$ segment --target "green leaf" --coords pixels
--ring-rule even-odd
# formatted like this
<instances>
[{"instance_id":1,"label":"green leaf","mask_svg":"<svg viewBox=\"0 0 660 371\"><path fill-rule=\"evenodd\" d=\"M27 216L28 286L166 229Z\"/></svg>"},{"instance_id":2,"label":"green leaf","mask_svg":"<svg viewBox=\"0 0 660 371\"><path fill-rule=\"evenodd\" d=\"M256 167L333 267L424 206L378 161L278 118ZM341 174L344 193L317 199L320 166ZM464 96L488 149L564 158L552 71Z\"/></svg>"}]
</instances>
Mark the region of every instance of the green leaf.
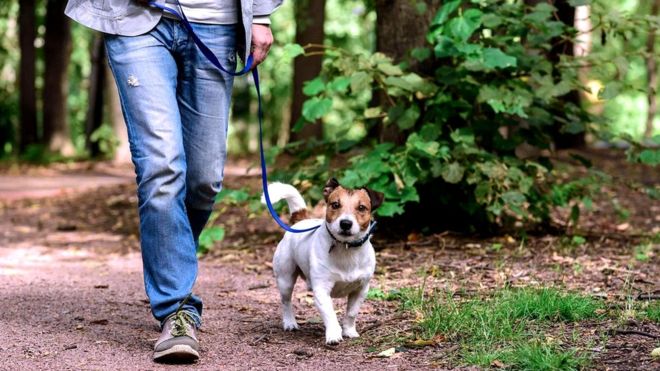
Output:
<instances>
[{"instance_id":1,"label":"green leaf","mask_svg":"<svg viewBox=\"0 0 660 371\"><path fill-rule=\"evenodd\" d=\"M467 10L459 17L451 19L446 26L446 33L454 38L465 42L479 27L481 24L482 11L472 8Z\"/></svg>"},{"instance_id":2,"label":"green leaf","mask_svg":"<svg viewBox=\"0 0 660 371\"><path fill-rule=\"evenodd\" d=\"M403 74L403 73L400 67L389 63L381 63L377 65L377 67L380 71L389 76L399 76Z\"/></svg>"},{"instance_id":3,"label":"green leaf","mask_svg":"<svg viewBox=\"0 0 660 371\"><path fill-rule=\"evenodd\" d=\"M426 157L433 158L437 155L440 147L439 143L435 141L426 141L416 133L412 133L408 138L406 144L407 148L414 151L419 154Z\"/></svg>"},{"instance_id":4,"label":"green leaf","mask_svg":"<svg viewBox=\"0 0 660 371\"><path fill-rule=\"evenodd\" d=\"M451 132L450 136L453 141L457 143L461 143L469 145L474 145L475 141L474 134L471 129L467 128L461 128Z\"/></svg>"},{"instance_id":5,"label":"green leaf","mask_svg":"<svg viewBox=\"0 0 660 371\"><path fill-rule=\"evenodd\" d=\"M425 96L429 96L433 94L437 91L437 86L431 82L422 78L418 74L411 73L399 77L393 76L388 77L384 80L385 84L392 86L411 92L416 93L420 93Z\"/></svg>"},{"instance_id":6,"label":"green leaf","mask_svg":"<svg viewBox=\"0 0 660 371\"><path fill-rule=\"evenodd\" d=\"M434 124L426 124L420 129L419 133L420 137L424 139L425 140L436 140L439 136L441 132L441 128L440 125Z\"/></svg>"},{"instance_id":7,"label":"green leaf","mask_svg":"<svg viewBox=\"0 0 660 371\"><path fill-rule=\"evenodd\" d=\"M373 80L372 76L363 71L358 71L360 72L355 73L351 76L350 81L351 91L354 93L360 93L364 91L369 89L372 81Z\"/></svg>"},{"instance_id":8,"label":"green leaf","mask_svg":"<svg viewBox=\"0 0 660 371\"><path fill-rule=\"evenodd\" d=\"M411 56L418 61L421 62L427 59L431 56L431 49L427 48L414 48L411 52Z\"/></svg>"},{"instance_id":9,"label":"green leaf","mask_svg":"<svg viewBox=\"0 0 660 371\"><path fill-rule=\"evenodd\" d=\"M514 57L506 54L499 49L495 48L487 48L483 50L483 54L484 66L491 69L513 67L517 67L517 59Z\"/></svg>"},{"instance_id":10,"label":"green leaf","mask_svg":"<svg viewBox=\"0 0 660 371\"><path fill-rule=\"evenodd\" d=\"M454 13L462 3L462 0L455 0L444 3L432 21L431 26L438 26L444 24L452 13Z\"/></svg>"},{"instance_id":11,"label":"green leaf","mask_svg":"<svg viewBox=\"0 0 660 371\"><path fill-rule=\"evenodd\" d=\"M641 163L652 166L656 166L656 165L660 164L660 150L654 149L646 149L642 151L641 151L639 155L639 159Z\"/></svg>"},{"instance_id":12,"label":"green leaf","mask_svg":"<svg viewBox=\"0 0 660 371\"><path fill-rule=\"evenodd\" d=\"M570 5L573 7L588 5L589 5L593 2L590 0L568 0L569 5Z\"/></svg>"},{"instance_id":13,"label":"green leaf","mask_svg":"<svg viewBox=\"0 0 660 371\"><path fill-rule=\"evenodd\" d=\"M332 100L329 98L323 98L313 97L315 98L308 99L303 105L302 113L304 118L309 121L313 122L320 118L330 111L332 107Z\"/></svg>"},{"instance_id":14,"label":"green leaf","mask_svg":"<svg viewBox=\"0 0 660 371\"><path fill-rule=\"evenodd\" d=\"M284 51L283 56L286 58L292 59L296 57L305 53L305 51L303 47L298 44L292 43L284 45L283 49Z\"/></svg>"},{"instance_id":15,"label":"green leaf","mask_svg":"<svg viewBox=\"0 0 660 371\"><path fill-rule=\"evenodd\" d=\"M303 91L304 94L308 96L312 96L316 95L325 90L325 83L324 83L322 78L320 76L310 80L304 82Z\"/></svg>"},{"instance_id":16,"label":"green leaf","mask_svg":"<svg viewBox=\"0 0 660 371\"><path fill-rule=\"evenodd\" d=\"M456 162L453 162L444 168L441 175L446 182L453 184L459 183L463 177L465 168Z\"/></svg>"},{"instance_id":17,"label":"green leaf","mask_svg":"<svg viewBox=\"0 0 660 371\"><path fill-rule=\"evenodd\" d=\"M368 119L376 118L381 117L382 113L382 111L381 107L373 107L365 109L365 110L363 114L364 117Z\"/></svg>"},{"instance_id":18,"label":"green leaf","mask_svg":"<svg viewBox=\"0 0 660 371\"><path fill-rule=\"evenodd\" d=\"M500 25L503 21L502 17L499 16L495 14L489 13L483 15L482 20L483 25L488 28L494 28Z\"/></svg>"},{"instance_id":19,"label":"green leaf","mask_svg":"<svg viewBox=\"0 0 660 371\"><path fill-rule=\"evenodd\" d=\"M390 217L388 216L393 216L398 214L402 214L404 210L401 205L395 202L391 202L385 201L376 211L376 212L379 216Z\"/></svg>"},{"instance_id":20,"label":"green leaf","mask_svg":"<svg viewBox=\"0 0 660 371\"><path fill-rule=\"evenodd\" d=\"M223 227L215 226L211 226L204 229L201 233L199 237L199 242L200 250L204 251L208 251L214 244L216 242L223 240L225 235L225 230Z\"/></svg>"},{"instance_id":21,"label":"green leaf","mask_svg":"<svg viewBox=\"0 0 660 371\"><path fill-rule=\"evenodd\" d=\"M396 122L399 128L403 130L409 129L413 127L420 115L420 111L418 105L413 105L406 109Z\"/></svg>"},{"instance_id":22,"label":"green leaf","mask_svg":"<svg viewBox=\"0 0 660 371\"><path fill-rule=\"evenodd\" d=\"M623 88L623 83L622 83L618 81L612 81L614 82L607 83L604 89L600 92L599 93L599 99L606 100L612 99L616 97L620 92Z\"/></svg>"},{"instance_id":23,"label":"green leaf","mask_svg":"<svg viewBox=\"0 0 660 371\"><path fill-rule=\"evenodd\" d=\"M334 79L329 83L327 85L327 89L333 92L339 93L343 93L347 90L351 83L351 78L346 76L339 76Z\"/></svg>"}]
</instances>

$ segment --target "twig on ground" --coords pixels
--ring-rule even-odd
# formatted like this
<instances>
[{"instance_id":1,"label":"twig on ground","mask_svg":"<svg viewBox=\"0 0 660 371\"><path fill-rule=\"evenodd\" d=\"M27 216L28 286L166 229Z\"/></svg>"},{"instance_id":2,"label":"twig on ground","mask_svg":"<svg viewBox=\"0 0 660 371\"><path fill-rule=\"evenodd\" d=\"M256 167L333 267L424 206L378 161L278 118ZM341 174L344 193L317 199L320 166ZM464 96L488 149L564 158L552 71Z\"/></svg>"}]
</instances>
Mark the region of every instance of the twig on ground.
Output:
<instances>
[{"instance_id":1,"label":"twig on ground","mask_svg":"<svg viewBox=\"0 0 660 371\"><path fill-rule=\"evenodd\" d=\"M637 297L636 299L639 300L660 300L660 294L654 294L640 293Z\"/></svg>"},{"instance_id":2,"label":"twig on ground","mask_svg":"<svg viewBox=\"0 0 660 371\"><path fill-rule=\"evenodd\" d=\"M659 339L660 337L660 336L645 332L636 330L628 330L612 329L607 332L611 335L636 335L648 337L654 339Z\"/></svg>"}]
</instances>

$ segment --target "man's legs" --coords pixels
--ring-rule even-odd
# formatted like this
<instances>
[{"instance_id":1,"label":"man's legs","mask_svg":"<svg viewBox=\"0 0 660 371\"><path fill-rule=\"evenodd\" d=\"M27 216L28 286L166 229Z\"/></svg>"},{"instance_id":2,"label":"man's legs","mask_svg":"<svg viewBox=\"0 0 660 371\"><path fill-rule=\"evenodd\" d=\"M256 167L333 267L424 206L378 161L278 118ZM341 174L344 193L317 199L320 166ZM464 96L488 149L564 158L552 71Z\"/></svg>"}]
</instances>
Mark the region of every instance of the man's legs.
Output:
<instances>
[{"instance_id":1,"label":"man's legs","mask_svg":"<svg viewBox=\"0 0 660 371\"><path fill-rule=\"evenodd\" d=\"M183 140L187 162L186 193L185 203L193 233L196 241L211 212L215 197L222 187L223 173L225 160L229 110L234 77L222 72L212 65L190 40L182 52L183 67L179 79L179 87L177 96L182 119ZM226 69L233 70L236 65L236 25L219 25L193 24L196 33L213 52Z\"/></svg>"},{"instance_id":2,"label":"man's legs","mask_svg":"<svg viewBox=\"0 0 660 371\"><path fill-rule=\"evenodd\" d=\"M177 81L179 74L177 49L187 38L176 22L164 18L155 29L144 35L134 37L106 36L106 44L110 64L116 79L128 132L131 151L137 177L141 241L145 286L154 316L161 322L176 310L192 291L197 274L196 246L185 206L187 169L180 110L177 101ZM183 308L191 314L199 326L202 307L201 299L191 296Z\"/></svg>"}]
</instances>

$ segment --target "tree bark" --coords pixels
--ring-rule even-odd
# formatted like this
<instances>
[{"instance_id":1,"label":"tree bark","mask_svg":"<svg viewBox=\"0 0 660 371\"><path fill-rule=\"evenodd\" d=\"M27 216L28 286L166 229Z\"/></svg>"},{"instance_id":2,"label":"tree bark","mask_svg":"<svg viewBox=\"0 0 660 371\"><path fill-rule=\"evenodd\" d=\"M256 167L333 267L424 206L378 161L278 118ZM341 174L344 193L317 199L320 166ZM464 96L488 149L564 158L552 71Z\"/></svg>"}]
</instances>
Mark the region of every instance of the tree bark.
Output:
<instances>
[{"instance_id":1,"label":"tree bark","mask_svg":"<svg viewBox=\"0 0 660 371\"><path fill-rule=\"evenodd\" d=\"M103 115L104 89L105 83L105 49L101 35L97 33L93 41L91 56L91 69L88 93L88 108L86 118L85 133L86 147L91 157L97 157L100 153L99 145L91 140L92 133L102 125Z\"/></svg>"},{"instance_id":2,"label":"tree bark","mask_svg":"<svg viewBox=\"0 0 660 371\"><path fill-rule=\"evenodd\" d=\"M436 0L413 1L407 0L375 0L375 7L377 16L376 27L376 50L392 58L395 63L407 61L411 71L424 74L431 74L434 66L432 61L421 63L408 57L411 50L417 47L422 47L427 44L426 35L430 24L440 5L440 1ZM368 139L378 138L379 141L389 141L401 144L406 141L394 123L387 126L379 123L370 128L367 135ZM373 98L371 106L388 106L382 93L376 93ZM416 7L418 3L426 3L426 10L422 15Z\"/></svg>"},{"instance_id":3,"label":"tree bark","mask_svg":"<svg viewBox=\"0 0 660 371\"><path fill-rule=\"evenodd\" d=\"M586 144L585 133L580 133L574 134L562 132L561 128L564 125L557 122L551 130L551 134L556 149L577 148L584 147ZM549 3L554 6L557 10L555 14L558 20L571 27L575 27L575 8L569 4L568 0L524 0L526 5L533 6L543 2ZM574 56L574 42L564 42L560 37L552 40L553 46L547 56L550 62L554 65L560 62L561 55L565 55ZM579 91L573 91L561 97L557 98L565 103L572 103L580 107L581 98Z\"/></svg>"},{"instance_id":4,"label":"tree bark","mask_svg":"<svg viewBox=\"0 0 660 371\"><path fill-rule=\"evenodd\" d=\"M36 34L35 0L25 0L19 2L20 6L18 19L19 27L20 63L19 90L20 130L19 151L24 152L29 145L38 143L37 111L36 102L36 88L35 84L36 70L36 49L34 45Z\"/></svg>"},{"instance_id":5,"label":"tree bark","mask_svg":"<svg viewBox=\"0 0 660 371\"><path fill-rule=\"evenodd\" d=\"M68 125L67 105L68 76L67 71L71 54L71 32L69 19L64 13L67 1L63 0L47 0L46 29L44 48L45 72L43 96L43 135L42 142L47 146L49 150L67 156L72 156L74 152Z\"/></svg>"},{"instance_id":6,"label":"tree bark","mask_svg":"<svg viewBox=\"0 0 660 371\"><path fill-rule=\"evenodd\" d=\"M427 44L426 37L430 24L440 5L440 0L419 0L415 1L405 0L375 0L375 8L377 16L376 27L376 51L386 54L393 59L396 64L405 60L409 62L410 69L415 72L422 72L434 66L425 65L413 60L407 60L408 54L413 48L422 47ZM422 14L415 6L422 3L426 5L426 9Z\"/></svg>"},{"instance_id":7,"label":"tree bark","mask_svg":"<svg viewBox=\"0 0 660 371\"><path fill-rule=\"evenodd\" d=\"M299 0L294 3L294 10L296 22L296 29L295 42L303 46L310 44L323 44L325 36L324 31L325 7L325 0ZM323 59L321 55L314 56L299 56L295 58L292 89L291 114L289 127L293 128L299 120L303 120L302 113L303 104L306 98L302 91L304 82L312 79L320 75ZM323 135L323 127L320 122L305 125L299 132L291 132L291 139L294 141L299 140L318 139L322 139Z\"/></svg>"},{"instance_id":8,"label":"tree bark","mask_svg":"<svg viewBox=\"0 0 660 371\"><path fill-rule=\"evenodd\" d=\"M649 31L646 45L647 53L646 59L647 81L647 98L648 106L644 137L647 138L651 138L654 131L654 121L657 111L657 68L655 52L655 43L656 39L655 34L657 30L653 26ZM655 0L652 5L650 15L657 16L660 9L660 0Z\"/></svg>"}]
</instances>

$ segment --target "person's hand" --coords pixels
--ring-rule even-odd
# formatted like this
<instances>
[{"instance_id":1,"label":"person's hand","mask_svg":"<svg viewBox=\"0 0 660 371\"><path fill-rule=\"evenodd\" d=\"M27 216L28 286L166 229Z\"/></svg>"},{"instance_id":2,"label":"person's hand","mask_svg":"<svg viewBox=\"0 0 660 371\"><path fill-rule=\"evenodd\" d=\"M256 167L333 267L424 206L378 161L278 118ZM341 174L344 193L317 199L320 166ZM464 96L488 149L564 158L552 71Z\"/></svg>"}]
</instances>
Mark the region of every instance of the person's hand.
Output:
<instances>
[{"instance_id":1,"label":"person's hand","mask_svg":"<svg viewBox=\"0 0 660 371\"><path fill-rule=\"evenodd\" d=\"M270 27L268 25L260 24L252 24L252 40L251 53L253 56L253 67L255 67L261 63L266 59L268 52L274 40Z\"/></svg>"}]
</instances>

